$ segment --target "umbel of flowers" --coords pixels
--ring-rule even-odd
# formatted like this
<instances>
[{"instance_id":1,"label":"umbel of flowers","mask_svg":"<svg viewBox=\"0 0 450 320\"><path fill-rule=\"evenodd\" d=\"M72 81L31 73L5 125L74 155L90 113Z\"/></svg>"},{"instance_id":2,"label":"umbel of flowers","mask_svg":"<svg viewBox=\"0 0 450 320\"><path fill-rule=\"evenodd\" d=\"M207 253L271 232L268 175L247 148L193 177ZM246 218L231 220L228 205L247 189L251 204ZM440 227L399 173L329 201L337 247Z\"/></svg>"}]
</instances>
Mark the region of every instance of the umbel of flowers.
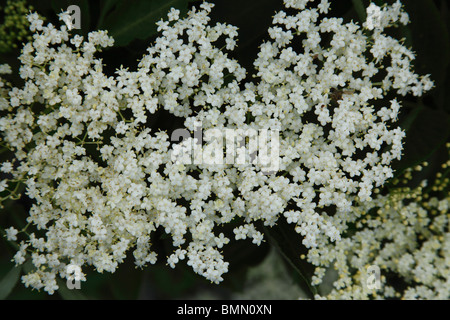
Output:
<instances>
[{"instance_id":1,"label":"umbel of flowers","mask_svg":"<svg viewBox=\"0 0 450 320\"><path fill-rule=\"evenodd\" d=\"M328 16L330 3L326 0L315 5L306 0L285 0L286 10L276 13L268 32L270 40L261 44L252 81L247 81L246 70L226 54L236 47L237 28L223 23L210 25L209 14L214 5L205 2L180 19L178 9L170 10L167 20L158 23L159 35L140 61L136 72L120 67L112 77L104 74L102 61L95 54L115 42L105 31L91 32L86 38L71 34L66 26L45 25L36 13L28 14L33 40L25 44L20 55L20 76L25 82L20 88L1 81L0 123L1 143L13 152L14 158L1 164L1 170L9 177L0 182L2 201L16 196L18 186L23 185L27 196L33 201L24 230L9 228L5 235L19 247L13 259L18 266L30 260L34 269L22 278L25 285L51 294L58 289L57 277L67 278L67 265L91 266L99 272L114 272L130 252L139 268L165 258L172 268L183 259L197 273L218 284L229 268L220 249L230 242L249 238L257 246L264 240L255 222L271 227L281 218L287 220L303 238L303 245L315 252L334 242L340 243L342 234L358 212L352 209L354 202L371 202L374 188L381 187L393 174L390 162L401 157L404 132L395 124L401 105L401 97L407 94L421 95L433 86L428 76L418 76L412 69L414 54L399 41L384 33L384 29L409 22L399 0L391 6L369 6L367 21L363 25ZM167 132L153 130L147 125L156 111L163 109L185 119L184 126L193 133L197 122L205 129L277 130L279 134L279 171L268 176L258 164L181 164L171 158L171 151L176 145ZM152 246L152 234L158 229L164 230L172 239L173 253L166 257L158 257ZM219 231L219 226L234 224L234 239ZM1 66L2 73L12 72L8 66ZM61 14L61 21L67 21L67 14ZM219 50L218 42L226 44Z\"/></svg>"},{"instance_id":2,"label":"umbel of flowers","mask_svg":"<svg viewBox=\"0 0 450 320\"><path fill-rule=\"evenodd\" d=\"M317 266L313 280L316 286L324 280L326 268L334 269L336 275L332 290L316 297L320 299L366 299L373 298L380 299L391 298L414 299L449 299L450 295L449 277L450 273L450 222L449 218L450 196L449 160L442 164L442 169L432 181L423 180L414 187L408 187L415 171L421 171L427 163L406 170L402 176L393 180L388 193L384 193L379 189L375 192L372 200L367 202L354 201L353 209L356 213L351 221L354 227L347 229L346 236L338 243L329 243L325 238L316 250L308 252L307 258L312 264ZM373 265L378 268L378 286L372 285L368 269ZM450 143L446 146L450 152Z\"/></svg>"}]
</instances>

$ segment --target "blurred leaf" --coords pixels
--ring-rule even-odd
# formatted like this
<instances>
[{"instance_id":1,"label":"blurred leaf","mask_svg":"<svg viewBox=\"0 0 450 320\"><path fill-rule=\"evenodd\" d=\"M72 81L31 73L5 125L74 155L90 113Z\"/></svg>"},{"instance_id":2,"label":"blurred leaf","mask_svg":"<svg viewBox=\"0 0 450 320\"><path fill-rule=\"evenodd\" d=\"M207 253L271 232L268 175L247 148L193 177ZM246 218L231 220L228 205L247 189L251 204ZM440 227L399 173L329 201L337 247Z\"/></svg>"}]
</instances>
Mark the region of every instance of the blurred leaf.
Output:
<instances>
[{"instance_id":1,"label":"blurred leaf","mask_svg":"<svg viewBox=\"0 0 450 320\"><path fill-rule=\"evenodd\" d=\"M67 288L66 282L61 279L57 279L57 283L59 287L57 291L61 298L65 300L86 300L87 298L81 293L81 289L72 289L72 290Z\"/></svg>"},{"instance_id":2,"label":"blurred leaf","mask_svg":"<svg viewBox=\"0 0 450 320\"><path fill-rule=\"evenodd\" d=\"M177 299L184 294L190 289L191 289L196 282L196 275L192 271L192 270L183 265L177 265L176 270L170 269L165 265L160 265L156 266L152 266L151 272L152 272L155 285L157 286L159 292L163 294L170 299Z\"/></svg>"},{"instance_id":3,"label":"blurred leaf","mask_svg":"<svg viewBox=\"0 0 450 320\"><path fill-rule=\"evenodd\" d=\"M404 147L402 159L394 165L394 169L399 173L406 168L419 164L427 159L447 141L450 136L450 116L442 110L435 110L419 104L409 103L413 108L410 114L404 120L401 125L406 131L406 136L404 142Z\"/></svg>"},{"instance_id":4,"label":"blurred leaf","mask_svg":"<svg viewBox=\"0 0 450 320\"><path fill-rule=\"evenodd\" d=\"M19 281L22 268L22 266L13 266L10 270L0 282L0 300L3 300L7 298L10 294Z\"/></svg>"},{"instance_id":5,"label":"blurred leaf","mask_svg":"<svg viewBox=\"0 0 450 320\"><path fill-rule=\"evenodd\" d=\"M362 0L352 0L354 7L356 11L361 22L365 22L367 17L366 10L365 6Z\"/></svg>"},{"instance_id":6,"label":"blurred leaf","mask_svg":"<svg viewBox=\"0 0 450 320\"><path fill-rule=\"evenodd\" d=\"M418 53L415 62L415 69L420 74L431 74L431 79L435 81L436 87L443 85L446 77L447 68L450 62L450 40L448 31L438 9L432 0L422 0L420 1L405 1L404 3L406 12L408 12L411 22L408 26L410 33L405 32L405 35L412 38L407 40L412 42L413 50Z\"/></svg>"},{"instance_id":7,"label":"blurred leaf","mask_svg":"<svg viewBox=\"0 0 450 320\"><path fill-rule=\"evenodd\" d=\"M289 224L284 219L279 219L274 227L266 228L264 233L269 239L269 240L279 252L296 274L297 282L302 290L313 298L316 293L317 293L316 288L311 285L311 279L313 270L312 266L300 258L301 254L306 254L307 250L301 243L302 237L294 230L294 226Z\"/></svg>"},{"instance_id":8,"label":"blurred leaf","mask_svg":"<svg viewBox=\"0 0 450 320\"><path fill-rule=\"evenodd\" d=\"M118 4L119 0L101 0L100 3L100 8L101 6L99 17L97 23L97 29L101 29L98 27L101 26L103 23L105 18L114 8L117 4Z\"/></svg>"},{"instance_id":9,"label":"blurred leaf","mask_svg":"<svg viewBox=\"0 0 450 320\"><path fill-rule=\"evenodd\" d=\"M412 125L417 118L424 107L424 105L420 103L413 103L408 101L404 101L403 104L405 107L410 109L411 110L404 120L401 121L401 128L407 132L409 131Z\"/></svg>"},{"instance_id":10,"label":"blurred leaf","mask_svg":"<svg viewBox=\"0 0 450 320\"><path fill-rule=\"evenodd\" d=\"M99 28L108 30L110 35L115 39L115 44L119 46L125 46L135 39L145 39L150 37L156 33L157 29L156 23L163 18L165 18L171 7L178 9L183 13L187 10L187 0L132 0L120 2L111 13L106 16ZM115 4L110 1L104 4L108 6L102 10L108 10Z\"/></svg>"},{"instance_id":11,"label":"blurred leaf","mask_svg":"<svg viewBox=\"0 0 450 320\"><path fill-rule=\"evenodd\" d=\"M270 248L268 244L263 242L260 246L255 246L250 239L245 239L247 240L231 241L223 249L224 260L229 262L229 269L227 273L223 275L224 280L222 286L226 287L233 291L239 291L243 289L249 268L260 264L268 254ZM234 235L226 234L227 238L233 239Z\"/></svg>"},{"instance_id":12,"label":"blurred leaf","mask_svg":"<svg viewBox=\"0 0 450 320\"><path fill-rule=\"evenodd\" d=\"M114 299L119 300L135 300L138 296L143 274L141 269L136 268L133 261L130 259L124 263L112 274L110 276L108 280L108 287Z\"/></svg>"},{"instance_id":13,"label":"blurred leaf","mask_svg":"<svg viewBox=\"0 0 450 320\"><path fill-rule=\"evenodd\" d=\"M31 260L26 261L23 265L23 269L25 274L30 273L34 271L35 270L35 266L33 264Z\"/></svg>"}]
</instances>

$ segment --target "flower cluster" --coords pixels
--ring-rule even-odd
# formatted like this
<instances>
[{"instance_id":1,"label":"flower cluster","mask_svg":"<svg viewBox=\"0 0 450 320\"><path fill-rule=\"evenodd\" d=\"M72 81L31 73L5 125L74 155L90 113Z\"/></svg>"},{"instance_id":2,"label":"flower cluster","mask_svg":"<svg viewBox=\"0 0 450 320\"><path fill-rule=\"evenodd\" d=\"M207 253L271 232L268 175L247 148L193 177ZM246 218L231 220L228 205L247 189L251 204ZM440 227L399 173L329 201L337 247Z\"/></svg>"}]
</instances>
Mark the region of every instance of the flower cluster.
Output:
<instances>
[{"instance_id":1,"label":"flower cluster","mask_svg":"<svg viewBox=\"0 0 450 320\"><path fill-rule=\"evenodd\" d=\"M395 179L388 194L383 194L379 190L375 198L368 202L355 203L353 209L358 215L352 223L355 228L348 228L345 237L337 244L329 244L308 253L307 260L317 266L314 278L315 284L322 283L327 268L335 269L337 275L331 291L318 298L337 299L380 299L391 298L414 299L448 299L450 295L449 275L450 271L449 257L450 251L450 224L448 211L450 204L448 169L450 165L450 160L442 165L443 172L438 173L433 181L424 180L415 187L402 186L409 183L415 170L420 171L427 163L406 170L402 177ZM378 288L367 285L370 281L367 269L372 265L380 269Z\"/></svg>"},{"instance_id":2,"label":"flower cluster","mask_svg":"<svg viewBox=\"0 0 450 320\"><path fill-rule=\"evenodd\" d=\"M221 226L233 223L235 240L249 239L258 246L264 239L256 221L270 228L281 218L293 224L307 248L324 248L330 240L340 242L341 234L358 213L351 209L354 202L371 202L373 190L393 176L390 162L401 157L403 132L395 123L401 104L398 97L410 93L419 97L433 86L428 77L420 77L412 71L413 53L395 39L383 33L384 28L408 21L399 2L376 11L377 21L361 25L326 16L331 3L323 0L316 6L306 0L285 1L286 8L298 9L295 14L278 11L269 30L270 41L263 43L255 63L254 81L247 81L246 70L226 54L236 47L237 28L226 24L209 25L212 4L204 3L180 19L178 10L172 8L166 21L158 22L159 36L141 59L135 72L122 67L111 76L106 75L97 52L114 44L105 31L90 32L87 38L71 34L63 24L60 28L44 23L35 13L28 16L34 41L26 43L19 58L23 87L2 88L0 130L3 143L15 153L15 159L2 164L1 171L13 177L1 181L0 191L9 193L3 199L13 196L11 189L20 184L25 185L25 193L33 202L27 222L37 231L8 229L7 237L21 247L14 258L17 265L31 259L34 270L22 278L25 285L52 293L57 289L57 274L65 279L67 265L92 266L99 272L114 272L130 251L139 267L156 262L157 254L152 247L152 234L159 229L171 236L174 249L166 261L172 268L183 259L197 273L218 284L229 269L221 250L232 238L220 231ZM280 134L280 170L268 176L258 165L223 164L219 165L195 164L184 165L172 160L170 153L176 146L167 132L151 130L152 116L160 109L184 119L185 128L193 132L200 121L204 129L278 130ZM67 21L67 14L61 14L61 21Z\"/></svg>"},{"instance_id":3,"label":"flower cluster","mask_svg":"<svg viewBox=\"0 0 450 320\"><path fill-rule=\"evenodd\" d=\"M418 180L417 176L429 166L427 162L407 169L402 174L391 181L388 190L375 189L374 199L369 202L354 202L353 209L358 214L349 223L339 243L330 243L323 234L323 245L301 256L316 268L312 278L312 287L300 291L287 269L283 267L282 258L271 252L262 263L252 269L244 291L234 295L233 299L306 299L315 294L315 299L370 299L445 300L450 297L449 272L450 222L449 218L450 196L449 192L450 182L450 159L441 164L441 169L432 180ZM446 146L450 152L450 143ZM372 274L371 269L377 272Z\"/></svg>"}]
</instances>

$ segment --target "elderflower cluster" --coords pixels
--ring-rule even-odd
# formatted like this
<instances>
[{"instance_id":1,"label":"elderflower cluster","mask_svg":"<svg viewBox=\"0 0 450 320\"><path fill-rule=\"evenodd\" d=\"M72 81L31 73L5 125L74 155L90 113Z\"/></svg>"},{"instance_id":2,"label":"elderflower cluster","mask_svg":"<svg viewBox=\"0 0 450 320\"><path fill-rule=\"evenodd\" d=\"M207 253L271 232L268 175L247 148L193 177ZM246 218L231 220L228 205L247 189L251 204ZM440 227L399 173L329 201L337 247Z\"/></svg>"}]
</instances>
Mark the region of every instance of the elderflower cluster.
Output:
<instances>
[{"instance_id":1,"label":"elderflower cluster","mask_svg":"<svg viewBox=\"0 0 450 320\"><path fill-rule=\"evenodd\" d=\"M295 14L277 13L269 30L270 41L263 43L255 63L256 71L252 81L247 80L246 70L226 54L236 47L237 28L223 23L209 24L212 5L204 2L181 19L179 10L171 9L166 20L158 23L159 36L141 59L135 72L122 67L111 76L104 74L102 61L95 54L114 43L104 30L92 32L85 38L71 34L63 24L60 28L44 23L35 13L28 15L33 40L25 44L19 58L21 65L19 73L25 85L2 90L0 128L2 143L14 152L15 158L2 164L2 171L12 177L1 181L1 193L23 184L26 195L33 201L25 230L8 229L7 238L18 243L19 249L14 258L17 265L31 259L35 270L22 277L25 285L52 293L57 290L56 275L65 278L67 265L91 266L99 272L114 272L130 252L139 267L155 263L158 257L152 246L157 230L163 231L172 238L173 252L165 259L172 268L183 259L197 273L218 284L229 269L220 249L232 240L249 239L257 246L264 240L260 224L271 228L279 218L287 219L304 238L303 243L307 248L322 248L325 240L339 241L347 223L354 218L353 200L371 202L373 190L392 177L391 161L401 158L403 132L395 123L401 104L397 97L385 102L387 96L421 95L432 87L431 81L414 73L411 64L415 56L397 40L383 33L382 27L374 28L326 16L330 3L322 0L317 7L307 1L285 1L286 7L300 9ZM184 126L193 133L198 122L206 129L277 130L280 135L280 166L277 172L267 175L260 166L235 164L209 165L204 163L182 164L172 159L171 152L177 146L167 132L152 130L153 115L159 110L184 119ZM406 22L405 13L394 14L400 7L399 3L380 12L387 25ZM233 234L225 234L220 227L233 224ZM61 14L61 21L67 21L67 14ZM11 191L3 200L16 195Z\"/></svg>"},{"instance_id":2,"label":"elderflower cluster","mask_svg":"<svg viewBox=\"0 0 450 320\"><path fill-rule=\"evenodd\" d=\"M450 298L450 241L449 218L450 196L449 191L450 181L448 177L450 160L442 165L443 171L437 174L435 179L430 183L425 179L415 188L401 186L412 179L413 170L421 171L426 163L406 170L402 177L395 179L388 194L383 194L379 191L372 201L355 203L353 209L359 214L352 222L354 228L349 227L341 242L337 244L329 244L308 253L308 261L317 266L314 278L316 284L322 283L325 269L330 267L336 271L337 275L331 291L317 298L336 299L383 299L388 298L417 299L441 299L445 300ZM379 277L380 285L376 287L367 286L370 276L367 270L371 266L376 266L380 271Z\"/></svg>"}]
</instances>

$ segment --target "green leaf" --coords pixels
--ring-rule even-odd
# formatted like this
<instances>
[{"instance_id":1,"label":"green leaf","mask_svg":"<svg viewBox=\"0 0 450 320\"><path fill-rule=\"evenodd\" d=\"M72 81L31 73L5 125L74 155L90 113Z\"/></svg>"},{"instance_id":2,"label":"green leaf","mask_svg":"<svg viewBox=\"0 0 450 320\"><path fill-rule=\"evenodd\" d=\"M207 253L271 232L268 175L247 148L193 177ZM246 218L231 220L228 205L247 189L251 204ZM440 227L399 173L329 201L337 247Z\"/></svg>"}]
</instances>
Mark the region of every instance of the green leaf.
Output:
<instances>
[{"instance_id":1,"label":"green leaf","mask_svg":"<svg viewBox=\"0 0 450 320\"><path fill-rule=\"evenodd\" d=\"M106 16L110 13L119 2L119 0L101 0L100 3L100 8L101 6L99 17L97 23L97 29L100 29L100 26L103 25L104 20Z\"/></svg>"},{"instance_id":2,"label":"green leaf","mask_svg":"<svg viewBox=\"0 0 450 320\"><path fill-rule=\"evenodd\" d=\"M393 166L398 173L407 168L411 167L429 159L433 154L437 150L447 141L450 136L450 116L445 112L441 110L435 110L419 104L409 103L413 108L401 125L406 131L406 136L404 142L404 147L402 159Z\"/></svg>"},{"instance_id":3,"label":"green leaf","mask_svg":"<svg viewBox=\"0 0 450 320\"><path fill-rule=\"evenodd\" d=\"M187 10L187 0L132 0L119 3L111 13L107 15L103 22L99 26L99 28L108 30L110 35L115 39L115 44L119 46L125 46L135 39L146 39L152 36L156 33L157 29L156 23L167 15L171 7L178 9L183 13ZM111 8L114 4L109 2L108 7Z\"/></svg>"},{"instance_id":4,"label":"green leaf","mask_svg":"<svg viewBox=\"0 0 450 320\"><path fill-rule=\"evenodd\" d=\"M276 226L269 228L264 228L265 232L264 233L268 238L270 242L279 252L295 273L299 287L313 299L318 290L311 284L311 279L314 267L301 259L300 256L307 253L307 249L301 243L302 239L300 235L294 231L294 226L289 224L284 219L279 219Z\"/></svg>"},{"instance_id":5,"label":"green leaf","mask_svg":"<svg viewBox=\"0 0 450 320\"><path fill-rule=\"evenodd\" d=\"M224 276L224 280L221 285L228 288L233 291L239 291L244 289L245 281L249 268L258 265L262 262L269 252L270 246L266 243L263 242L260 246L254 246L249 239L237 241L232 241L223 248L224 260L230 263L228 271ZM232 239L235 233L229 233L230 226L226 226L228 231L224 232L225 236Z\"/></svg>"},{"instance_id":6,"label":"green leaf","mask_svg":"<svg viewBox=\"0 0 450 320\"><path fill-rule=\"evenodd\" d=\"M109 277L108 287L114 299L121 300L133 300L137 298L139 294L139 290L142 282L143 276L143 270L136 268L133 259L129 259L122 264L120 268Z\"/></svg>"},{"instance_id":7,"label":"green leaf","mask_svg":"<svg viewBox=\"0 0 450 320\"><path fill-rule=\"evenodd\" d=\"M404 107L411 109L411 110L404 120L402 120L400 127L407 132L409 131L414 122L417 118L424 107L424 105L420 103L414 103L407 101L403 102Z\"/></svg>"},{"instance_id":8,"label":"green leaf","mask_svg":"<svg viewBox=\"0 0 450 320\"><path fill-rule=\"evenodd\" d=\"M404 3L406 12L409 14L411 22L408 26L410 30L409 36L412 38L408 42L412 42L413 48L417 55L415 62L415 69L420 74L431 74L431 78L435 83L436 87L443 85L446 77L446 72L450 62L450 42L449 33L437 7L432 0L422 0L420 1L405 1ZM404 34L408 35L408 31Z\"/></svg>"},{"instance_id":9,"label":"green leaf","mask_svg":"<svg viewBox=\"0 0 450 320\"><path fill-rule=\"evenodd\" d=\"M63 300L87 300L87 296L86 298L80 291L82 289L69 289L64 281L60 279L57 280L58 287L59 287L57 291Z\"/></svg>"},{"instance_id":10,"label":"green leaf","mask_svg":"<svg viewBox=\"0 0 450 320\"><path fill-rule=\"evenodd\" d=\"M0 300L3 300L7 298L15 287L19 281L22 268L22 266L13 266L11 269L0 282Z\"/></svg>"},{"instance_id":11,"label":"green leaf","mask_svg":"<svg viewBox=\"0 0 450 320\"><path fill-rule=\"evenodd\" d=\"M177 270L173 270L168 268L164 265L165 266L158 265L160 266L152 266L152 272L155 284L158 288L158 291L163 293L167 297L170 299L176 299L187 293L189 289L192 289L195 284L196 280L196 276L191 269L183 265L178 265Z\"/></svg>"},{"instance_id":12,"label":"green leaf","mask_svg":"<svg viewBox=\"0 0 450 320\"><path fill-rule=\"evenodd\" d=\"M366 10L365 6L362 0L352 0L355 10L356 11L361 22L365 22L367 17Z\"/></svg>"}]
</instances>

